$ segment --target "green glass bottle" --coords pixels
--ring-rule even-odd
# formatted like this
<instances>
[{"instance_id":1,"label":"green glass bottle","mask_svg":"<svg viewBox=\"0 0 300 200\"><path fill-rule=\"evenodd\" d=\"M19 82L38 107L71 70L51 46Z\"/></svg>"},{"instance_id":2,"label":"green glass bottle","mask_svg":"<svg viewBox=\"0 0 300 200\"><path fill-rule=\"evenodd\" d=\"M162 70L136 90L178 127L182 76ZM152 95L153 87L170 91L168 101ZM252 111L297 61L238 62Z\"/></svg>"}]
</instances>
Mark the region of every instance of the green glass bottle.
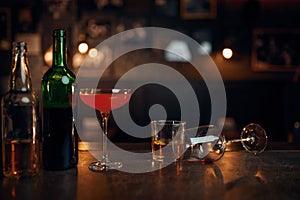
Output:
<instances>
[{"instance_id":1,"label":"green glass bottle","mask_svg":"<svg viewBox=\"0 0 300 200\"><path fill-rule=\"evenodd\" d=\"M3 174L7 177L13 177L17 178L25 176L30 176L38 174L40 166L39 155L39 102L36 93L32 90L31 77L28 64L28 60L26 54L27 50L27 46L25 42L13 42L12 57L12 62L10 82L10 89L2 98L1 103L2 147Z\"/></svg>"},{"instance_id":2,"label":"green glass bottle","mask_svg":"<svg viewBox=\"0 0 300 200\"><path fill-rule=\"evenodd\" d=\"M45 170L59 170L71 168L76 166L78 161L78 139L74 124L71 105L72 85L75 81L75 74L67 67L66 56L67 49L66 46L66 32L60 28L53 31L53 61L52 66L44 75L42 81L43 119L43 165Z\"/></svg>"}]
</instances>

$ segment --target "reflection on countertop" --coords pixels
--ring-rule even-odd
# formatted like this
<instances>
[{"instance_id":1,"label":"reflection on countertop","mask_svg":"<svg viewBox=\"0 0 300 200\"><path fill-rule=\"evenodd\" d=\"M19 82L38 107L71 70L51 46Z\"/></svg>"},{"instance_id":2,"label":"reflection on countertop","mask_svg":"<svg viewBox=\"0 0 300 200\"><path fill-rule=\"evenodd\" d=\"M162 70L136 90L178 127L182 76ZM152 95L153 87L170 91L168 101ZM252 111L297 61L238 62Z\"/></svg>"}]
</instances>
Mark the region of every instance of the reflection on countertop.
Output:
<instances>
[{"instance_id":1,"label":"reflection on countertop","mask_svg":"<svg viewBox=\"0 0 300 200\"><path fill-rule=\"evenodd\" d=\"M0 199L52 199L56 198L61 199L175 199L240 199L299 199L300 195L299 189L300 181L300 152L299 148L294 149L288 148L281 144L282 149L277 148L280 144L271 144L263 153L256 156L247 152L242 149L234 151L227 151L221 159L215 163L191 162L183 160L182 162L173 163L166 167L159 170L145 173L130 173L112 170L104 173L97 173L89 171L88 164L96 159L86 149L87 144L80 143L79 162L77 168L63 171L46 171L42 170L40 175L32 178L26 178L18 180L12 180L5 178L0 178ZM118 147L137 152L147 151L149 144L141 143L132 144L124 143ZM133 160L131 164L137 164L141 161ZM154 164L149 159L149 166Z\"/></svg>"}]
</instances>

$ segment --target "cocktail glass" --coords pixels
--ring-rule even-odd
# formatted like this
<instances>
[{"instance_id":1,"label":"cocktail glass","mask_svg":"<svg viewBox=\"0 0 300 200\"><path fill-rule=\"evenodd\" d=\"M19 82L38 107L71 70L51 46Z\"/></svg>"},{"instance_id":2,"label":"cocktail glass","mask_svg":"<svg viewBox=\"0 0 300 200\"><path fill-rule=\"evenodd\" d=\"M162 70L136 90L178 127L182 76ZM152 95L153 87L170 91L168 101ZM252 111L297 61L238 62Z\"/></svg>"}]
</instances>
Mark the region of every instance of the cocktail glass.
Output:
<instances>
[{"instance_id":1,"label":"cocktail glass","mask_svg":"<svg viewBox=\"0 0 300 200\"><path fill-rule=\"evenodd\" d=\"M191 152L190 157L193 158L200 159L208 161L216 161L220 159L224 154L226 150L226 144L232 143L241 142L245 150L256 155L260 153L264 152L265 148L267 147L268 139L267 135L264 129L258 124L254 123L250 123L245 126L241 131L240 138L236 139L227 140L222 134L218 136L217 126L211 125L206 125L188 129L186 129L187 144L186 147L191 148ZM196 136L191 135L188 133L194 131L197 128L197 132ZM207 135L208 132L211 135Z\"/></svg>"},{"instance_id":2,"label":"cocktail glass","mask_svg":"<svg viewBox=\"0 0 300 200\"><path fill-rule=\"evenodd\" d=\"M118 169L122 167L122 162L114 162L110 161L107 152L107 147L108 121L110 114L112 110L117 109L123 106L130 101L131 93L131 89L111 89L89 88L81 88L79 91L81 101L91 108L96 109L97 115L98 120L101 122L101 126L104 134L102 134L102 159L94 162L90 163L89 168L90 170L98 172L106 171L110 169Z\"/></svg>"}]
</instances>

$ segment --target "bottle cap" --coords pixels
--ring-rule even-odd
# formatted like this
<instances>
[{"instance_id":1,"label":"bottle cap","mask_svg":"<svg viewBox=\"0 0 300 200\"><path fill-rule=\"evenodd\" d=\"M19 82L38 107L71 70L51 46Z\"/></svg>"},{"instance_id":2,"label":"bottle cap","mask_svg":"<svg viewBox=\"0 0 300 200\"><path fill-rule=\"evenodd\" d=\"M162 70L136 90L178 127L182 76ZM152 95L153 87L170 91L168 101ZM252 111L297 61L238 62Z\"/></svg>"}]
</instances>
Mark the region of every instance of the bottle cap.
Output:
<instances>
[{"instance_id":1,"label":"bottle cap","mask_svg":"<svg viewBox=\"0 0 300 200\"><path fill-rule=\"evenodd\" d=\"M27 46L26 48L27 44L27 43L23 41L18 41L20 42L13 42L13 46L16 48L19 48L27 50Z\"/></svg>"},{"instance_id":2,"label":"bottle cap","mask_svg":"<svg viewBox=\"0 0 300 200\"><path fill-rule=\"evenodd\" d=\"M20 42L13 42L13 46L12 51L16 53L20 52L21 53L27 52L27 43L23 41L18 41Z\"/></svg>"},{"instance_id":3,"label":"bottle cap","mask_svg":"<svg viewBox=\"0 0 300 200\"><path fill-rule=\"evenodd\" d=\"M55 29L53 32L53 36L56 37L56 36L65 37L66 35L66 31L63 29Z\"/></svg>"}]
</instances>

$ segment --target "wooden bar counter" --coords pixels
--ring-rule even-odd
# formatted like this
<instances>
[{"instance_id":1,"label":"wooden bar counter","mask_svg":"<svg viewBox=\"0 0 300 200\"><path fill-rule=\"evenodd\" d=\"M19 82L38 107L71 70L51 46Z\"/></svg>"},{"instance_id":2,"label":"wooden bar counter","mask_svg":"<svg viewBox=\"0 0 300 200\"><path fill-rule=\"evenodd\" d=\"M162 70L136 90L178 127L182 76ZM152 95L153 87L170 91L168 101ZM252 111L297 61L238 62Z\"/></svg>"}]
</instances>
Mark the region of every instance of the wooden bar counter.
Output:
<instances>
[{"instance_id":1,"label":"wooden bar counter","mask_svg":"<svg viewBox=\"0 0 300 200\"><path fill-rule=\"evenodd\" d=\"M40 175L32 178L25 178L17 180L13 180L5 178L0 179L0 200L15 199L51 199L55 200L62 199L66 200L73 199L85 200L94 199L231 199L300 199L300 150L287 148L277 148L271 149L269 148L257 157L243 150L225 152L225 155L218 162L207 164L197 162L183 161L179 163L174 163L164 168L152 172L142 173L129 173L113 170L103 173L96 173L88 170L88 164L96 159L87 150L79 150L79 163L77 168L63 171L47 171L41 170Z\"/></svg>"}]
</instances>

